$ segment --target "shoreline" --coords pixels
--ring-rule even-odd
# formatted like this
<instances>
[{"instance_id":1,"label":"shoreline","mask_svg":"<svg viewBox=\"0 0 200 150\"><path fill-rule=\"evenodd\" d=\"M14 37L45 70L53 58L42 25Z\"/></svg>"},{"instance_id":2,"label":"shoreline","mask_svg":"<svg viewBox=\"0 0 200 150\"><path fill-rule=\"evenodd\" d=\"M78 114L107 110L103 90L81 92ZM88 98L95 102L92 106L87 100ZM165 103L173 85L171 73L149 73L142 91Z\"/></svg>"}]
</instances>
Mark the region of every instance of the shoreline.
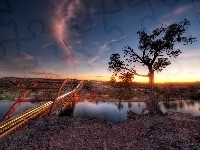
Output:
<instances>
[{"instance_id":1,"label":"shoreline","mask_svg":"<svg viewBox=\"0 0 200 150\"><path fill-rule=\"evenodd\" d=\"M148 97L141 98L135 97L133 99L129 100L124 100L110 99L105 99L101 100L103 99L97 100L91 100L88 102L102 102L100 101L105 102L121 102L119 101L124 102L145 102L144 98L145 99L148 99ZM188 99L184 98L180 99L182 98L176 98L178 99L168 100L164 100L162 99L157 101L160 102L172 101L187 100L191 100L193 99ZM199 100L195 100L193 101L197 101Z\"/></svg>"},{"instance_id":2,"label":"shoreline","mask_svg":"<svg viewBox=\"0 0 200 150\"><path fill-rule=\"evenodd\" d=\"M142 99L137 98L134 100L135 99L129 100L123 100L111 99L97 100L84 100L82 101L95 102L144 102L144 100ZM187 99L183 99L177 98L179 99L167 100L160 100L157 102L161 102L174 101L185 100L200 101L200 100ZM18 99L12 100L7 100L3 99L5 100L0 100L1 101L15 101ZM71 102L76 102L74 101L68 101ZM81 102L80 100L79 102Z\"/></svg>"}]
</instances>

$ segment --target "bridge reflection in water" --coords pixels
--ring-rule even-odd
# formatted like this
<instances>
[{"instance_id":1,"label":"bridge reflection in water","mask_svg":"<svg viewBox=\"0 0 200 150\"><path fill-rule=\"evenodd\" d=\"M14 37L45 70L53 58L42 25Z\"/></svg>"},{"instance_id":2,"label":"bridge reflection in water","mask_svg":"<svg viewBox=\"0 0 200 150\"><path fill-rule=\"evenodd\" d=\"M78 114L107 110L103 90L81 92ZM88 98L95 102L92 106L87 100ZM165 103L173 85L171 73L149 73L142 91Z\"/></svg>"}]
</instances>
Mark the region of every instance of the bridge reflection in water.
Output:
<instances>
[{"instance_id":1,"label":"bridge reflection in water","mask_svg":"<svg viewBox=\"0 0 200 150\"><path fill-rule=\"evenodd\" d=\"M47 115L52 115L56 113L62 106L64 104L69 100L74 97L77 91L81 89L83 84L83 80L76 86L74 85L74 81L70 81L63 79L45 79L35 83L22 94L19 98L12 106L3 118L3 120L0 124L0 138L10 134L27 127L29 122L37 118L41 118ZM15 116L11 117L13 113L20 104L22 102L41 102L43 103L39 105L21 113ZM69 87L74 90L69 91ZM52 95L45 95L47 93ZM35 93L34 95L32 94ZM47 98L50 97L52 98Z\"/></svg>"},{"instance_id":2,"label":"bridge reflection in water","mask_svg":"<svg viewBox=\"0 0 200 150\"><path fill-rule=\"evenodd\" d=\"M72 100L67 101L65 105L63 105L63 106L59 112L59 116L69 116L73 117L73 111L75 106L77 102L84 102L84 101L79 99L77 94L75 94L73 98L70 99Z\"/></svg>"}]
</instances>

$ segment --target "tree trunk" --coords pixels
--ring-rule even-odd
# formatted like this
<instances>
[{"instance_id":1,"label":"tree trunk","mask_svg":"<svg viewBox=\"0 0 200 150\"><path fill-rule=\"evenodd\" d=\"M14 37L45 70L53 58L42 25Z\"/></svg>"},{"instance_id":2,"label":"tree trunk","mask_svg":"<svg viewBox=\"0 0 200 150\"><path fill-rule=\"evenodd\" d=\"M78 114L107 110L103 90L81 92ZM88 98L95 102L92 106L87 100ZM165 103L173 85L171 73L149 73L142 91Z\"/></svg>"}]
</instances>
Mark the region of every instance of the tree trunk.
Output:
<instances>
[{"instance_id":1,"label":"tree trunk","mask_svg":"<svg viewBox=\"0 0 200 150\"><path fill-rule=\"evenodd\" d=\"M163 113L160 109L158 105L158 103L156 99L155 100L154 91L154 71L151 69L149 69L149 98L146 102L147 107L146 108L149 112L149 113L153 115L160 114L158 115L162 114L163 116Z\"/></svg>"}]
</instances>

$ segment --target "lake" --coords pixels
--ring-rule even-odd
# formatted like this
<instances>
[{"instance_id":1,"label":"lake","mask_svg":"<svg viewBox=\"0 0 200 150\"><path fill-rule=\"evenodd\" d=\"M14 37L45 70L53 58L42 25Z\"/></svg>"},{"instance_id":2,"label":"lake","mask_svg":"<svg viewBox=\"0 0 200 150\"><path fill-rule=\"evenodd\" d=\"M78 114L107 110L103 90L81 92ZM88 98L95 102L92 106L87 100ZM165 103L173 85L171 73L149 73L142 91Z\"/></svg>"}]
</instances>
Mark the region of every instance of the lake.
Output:
<instances>
[{"instance_id":1,"label":"lake","mask_svg":"<svg viewBox=\"0 0 200 150\"><path fill-rule=\"evenodd\" d=\"M131 110L136 113L140 114L142 110L142 109L146 107L145 103L141 102L120 102L122 103L116 102L91 102L85 101L83 102L67 102L57 114L61 116L68 116L79 117L84 116L95 117L99 117L109 121L113 123L116 122L122 121L127 119L127 111ZM169 111L182 112L187 114L188 113L194 116L196 116L200 115L200 110L199 112L200 105L200 101L188 100L178 100L176 101L168 101L170 102L163 101L159 103L160 109L164 112ZM2 118L12 105L15 102L13 101L0 100L0 119L3 119ZM23 111L35 106L39 104L40 103L33 103L28 102L21 104L21 106L16 110L15 114L20 113L18 112Z\"/></svg>"},{"instance_id":2,"label":"lake","mask_svg":"<svg viewBox=\"0 0 200 150\"><path fill-rule=\"evenodd\" d=\"M7 113L10 108L14 103L16 101L8 100L0 100L0 120L2 120L2 119L6 113ZM14 115L15 115L19 113L29 109L33 107L38 105L39 104L41 103L37 102L33 102L35 103L31 102L23 102L25 103L21 103L18 107L13 114Z\"/></svg>"}]
</instances>

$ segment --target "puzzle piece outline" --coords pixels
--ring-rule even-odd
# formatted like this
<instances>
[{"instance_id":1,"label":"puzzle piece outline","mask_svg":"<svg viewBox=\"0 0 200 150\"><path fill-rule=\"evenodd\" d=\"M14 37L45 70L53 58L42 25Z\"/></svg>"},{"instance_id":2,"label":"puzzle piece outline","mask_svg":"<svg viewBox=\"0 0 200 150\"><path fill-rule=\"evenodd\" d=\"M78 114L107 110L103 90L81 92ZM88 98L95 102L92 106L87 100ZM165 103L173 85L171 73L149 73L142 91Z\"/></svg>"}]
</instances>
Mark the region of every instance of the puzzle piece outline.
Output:
<instances>
[{"instance_id":1,"label":"puzzle piece outline","mask_svg":"<svg viewBox=\"0 0 200 150\"><path fill-rule=\"evenodd\" d=\"M35 33L32 29L32 25L36 24L40 24L42 28L41 29L41 33L44 34L48 34L52 32L51 30L46 30L45 32L45 23L42 21L38 19L33 19L28 23L27 30L31 35L32 36L26 37L21 37L19 36L18 27L15 19L11 19L7 22L9 23L4 23L0 22L0 26L5 27L11 27L9 26L13 25L15 36L14 38L10 39L5 39L1 41L0 42L0 48L2 49L3 53L0 57L0 61L1 60L6 57L6 52L7 50L5 46L4 48L4 44L11 42L15 42L16 43L17 53L17 57L20 58L22 57L21 53L20 42L26 41L30 41L36 38L36 34ZM24 76L27 76L25 70L29 70L34 69L37 67L38 61L33 55L31 52L25 52L34 58L33 61L33 66L26 66L26 65L21 68ZM9 2L9 0L5 0L7 6L9 10L7 12L6 9L2 9L1 8L0 13L6 12L4 13L11 14L12 12L12 8Z\"/></svg>"},{"instance_id":2,"label":"puzzle piece outline","mask_svg":"<svg viewBox=\"0 0 200 150\"><path fill-rule=\"evenodd\" d=\"M20 58L21 56L20 43L24 41L30 41L36 38L36 34L32 29L32 25L36 24L40 24L41 26L41 33L44 34L48 34L54 31L48 30L50 31L45 30L45 23L42 21L38 19L34 19L28 22L27 30L31 36L27 37L20 37L18 31L16 20L12 19L11 19L6 23L1 23L0 21L0 26L5 27L9 27L12 25L14 26L15 38L16 39L5 39L1 41L0 42L0 48L2 49L3 53L0 57L0 61L1 60L6 56L6 48L3 44L10 42L16 42L17 53L17 57ZM122 11L123 11L122 5L116 0L114 0L115 7L116 5L118 9L114 9L109 11L106 11L105 6L105 1L101 0L101 9L103 10L95 12L93 15L103 15L103 21L104 31L106 34L110 34L115 28L121 35L121 39L124 35L124 33L122 29L122 28L115 24L109 27L108 26L108 21L106 16L112 14L116 14ZM140 1L133 4L132 5L133 0L129 0L127 4L130 7L134 7L146 2L147 2L148 5L152 13L151 15L146 15L141 19L140 24L143 28L144 27L144 23L147 19L151 20L155 20L157 18L156 13L150 0ZM89 22L89 26L87 29L83 30L80 31L80 27L76 28L76 30L80 33L85 33L90 32L93 28L93 23L91 18L91 10L89 7L84 14L85 18L85 20ZM12 8L9 2L9 0L5 0L8 9L0 9L0 13L4 13L11 14L12 12ZM179 2L179 0L175 0L175 2L171 3L167 3L166 0L162 0L162 3L166 6L171 7L175 5ZM113 43L111 43L110 45L110 49L113 53L115 50ZM58 56L60 55L55 54L57 51L55 53L55 46L54 48L54 52L55 57L61 60L63 60L64 59ZM198 17L199 13L194 14L196 15L197 21L200 25L200 23L197 17ZM92 65L88 63L88 67L92 70ZM34 67L36 63L34 58L33 65ZM34 57L31 53L32 52L26 53L29 54ZM27 66L22 67L28 70ZM194 3L194 0L191 0L191 3ZM33 67L29 67L29 69L33 69ZM118 41L118 42L114 42L116 43L120 42L121 40ZM85 59L86 63L88 62Z\"/></svg>"}]
</instances>

